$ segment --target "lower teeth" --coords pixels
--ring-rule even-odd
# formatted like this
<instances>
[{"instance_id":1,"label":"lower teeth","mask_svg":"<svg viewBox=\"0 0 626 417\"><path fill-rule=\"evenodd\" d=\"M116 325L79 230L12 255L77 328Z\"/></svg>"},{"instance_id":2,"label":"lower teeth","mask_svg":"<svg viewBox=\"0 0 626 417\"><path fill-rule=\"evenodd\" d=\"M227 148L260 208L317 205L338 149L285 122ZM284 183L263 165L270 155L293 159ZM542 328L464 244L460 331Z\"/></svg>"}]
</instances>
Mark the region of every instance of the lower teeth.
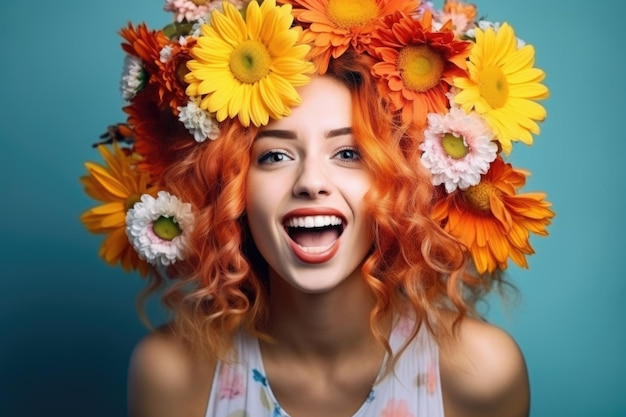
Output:
<instances>
[{"instance_id":1,"label":"lower teeth","mask_svg":"<svg viewBox=\"0 0 626 417\"><path fill-rule=\"evenodd\" d=\"M334 242L330 244L325 246L309 247L303 247L305 246L297 245L305 252L311 254L317 254L322 253L326 251L332 246Z\"/></svg>"}]
</instances>

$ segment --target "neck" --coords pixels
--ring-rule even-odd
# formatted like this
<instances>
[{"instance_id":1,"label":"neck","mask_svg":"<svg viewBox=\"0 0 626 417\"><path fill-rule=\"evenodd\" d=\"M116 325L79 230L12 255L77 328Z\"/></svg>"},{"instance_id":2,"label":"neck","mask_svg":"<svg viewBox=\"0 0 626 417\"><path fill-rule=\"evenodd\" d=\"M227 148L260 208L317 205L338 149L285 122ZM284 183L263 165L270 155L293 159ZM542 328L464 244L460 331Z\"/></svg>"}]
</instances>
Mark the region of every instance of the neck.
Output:
<instances>
[{"instance_id":1,"label":"neck","mask_svg":"<svg viewBox=\"0 0 626 417\"><path fill-rule=\"evenodd\" d=\"M323 293L306 293L299 291L279 277L271 273L270 310L271 317L269 333L277 342L277 348L284 354L306 355L311 357L338 358L346 354L353 354L355 349L369 349L377 345L370 327L370 312L375 303L375 298L357 271L334 288Z\"/></svg>"}]
</instances>

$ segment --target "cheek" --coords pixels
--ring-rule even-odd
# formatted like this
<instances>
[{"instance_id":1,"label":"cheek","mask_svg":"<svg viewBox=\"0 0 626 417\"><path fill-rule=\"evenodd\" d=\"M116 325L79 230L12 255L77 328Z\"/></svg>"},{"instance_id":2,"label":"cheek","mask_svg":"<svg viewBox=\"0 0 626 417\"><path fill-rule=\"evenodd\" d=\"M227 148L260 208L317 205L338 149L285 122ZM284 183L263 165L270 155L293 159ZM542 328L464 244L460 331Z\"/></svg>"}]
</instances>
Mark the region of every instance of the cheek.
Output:
<instances>
[{"instance_id":1,"label":"cheek","mask_svg":"<svg viewBox=\"0 0 626 417\"><path fill-rule=\"evenodd\" d=\"M261 197L262 193L257 182L249 176L246 183L246 190L245 209L249 222L256 221L259 216L259 213L263 211L263 207L262 206L263 200Z\"/></svg>"},{"instance_id":2,"label":"cheek","mask_svg":"<svg viewBox=\"0 0 626 417\"><path fill-rule=\"evenodd\" d=\"M348 188L346 190L350 205L359 223L360 232L364 240L369 241L373 241L372 226L372 220L370 210L367 209L366 202L366 196L371 190L374 182L368 174L364 174L347 184Z\"/></svg>"},{"instance_id":3,"label":"cheek","mask_svg":"<svg viewBox=\"0 0 626 417\"><path fill-rule=\"evenodd\" d=\"M273 187L271 186L272 182L266 179L259 178L259 175L250 175L247 177L246 192L245 209L249 226L255 241L263 234L267 233L271 220L275 213L276 209L275 204L277 197L272 191Z\"/></svg>"},{"instance_id":4,"label":"cheek","mask_svg":"<svg viewBox=\"0 0 626 417\"><path fill-rule=\"evenodd\" d=\"M259 255L262 259L263 264L275 264L272 260L278 259L277 250L276 251L278 235L276 229L274 220L278 209L277 204L278 198L272 191L272 187L268 187L268 181L257 181L248 179L245 205L247 221L250 232L250 236L255 245Z\"/></svg>"},{"instance_id":5,"label":"cheek","mask_svg":"<svg viewBox=\"0 0 626 417\"><path fill-rule=\"evenodd\" d=\"M373 184L371 177L366 173L362 173L362 175L359 175L351 179L346 185L347 186L346 190L355 204L358 204L360 207L364 205L365 196L370 190Z\"/></svg>"}]
</instances>

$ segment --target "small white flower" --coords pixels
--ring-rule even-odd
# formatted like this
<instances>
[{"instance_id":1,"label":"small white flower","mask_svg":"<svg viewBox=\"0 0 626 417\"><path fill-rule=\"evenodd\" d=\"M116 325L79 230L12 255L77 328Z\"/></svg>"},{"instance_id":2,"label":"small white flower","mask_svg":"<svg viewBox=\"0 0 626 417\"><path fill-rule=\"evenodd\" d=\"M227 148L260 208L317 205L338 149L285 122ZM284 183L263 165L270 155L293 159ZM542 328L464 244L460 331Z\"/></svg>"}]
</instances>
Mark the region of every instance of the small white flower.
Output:
<instances>
[{"instance_id":1,"label":"small white flower","mask_svg":"<svg viewBox=\"0 0 626 417\"><path fill-rule=\"evenodd\" d=\"M452 86L451 85L449 90L445 95L448 100L448 108L460 108L460 105L456 103L454 99L457 94L461 91L458 87Z\"/></svg>"},{"instance_id":2,"label":"small white flower","mask_svg":"<svg viewBox=\"0 0 626 417\"><path fill-rule=\"evenodd\" d=\"M169 265L185 258L188 250L188 239L194 225L194 218L190 204L181 202L178 198L165 191L159 191L156 199L148 194L142 195L141 201L136 203L126 214L126 233L131 243L141 258L154 265Z\"/></svg>"},{"instance_id":3,"label":"small white flower","mask_svg":"<svg viewBox=\"0 0 626 417\"><path fill-rule=\"evenodd\" d=\"M424 142L419 146L423 153L421 159L423 165L431 172L433 185L445 184L446 191L450 193L458 188L465 189L480 182L481 175L487 172L491 163L496 157L498 149L497 144L492 140L493 134L481 116L474 112L467 114L460 108L452 108L448 114L429 113L428 118L428 126L424 133Z\"/></svg>"},{"instance_id":4,"label":"small white flower","mask_svg":"<svg viewBox=\"0 0 626 417\"><path fill-rule=\"evenodd\" d=\"M501 22L493 22L485 20L482 20L477 22L478 27L483 31L488 30L486 29L493 28L496 34L501 26ZM471 28L466 31L465 35L470 38L475 39L475 28ZM517 46L518 49L522 48L526 43L526 42L516 36Z\"/></svg>"},{"instance_id":5,"label":"small white flower","mask_svg":"<svg viewBox=\"0 0 626 417\"><path fill-rule=\"evenodd\" d=\"M197 38L201 36L201 26L205 24L210 24L211 16L212 12L216 10L222 12L224 11L222 1L212 1L208 4L208 8L205 13L196 13L193 19L186 19L193 22L192 28L190 34L192 37ZM238 10L242 10L245 5L250 0L229 0ZM165 0L169 2L172 1L182 1L180 0Z\"/></svg>"},{"instance_id":6,"label":"small white flower","mask_svg":"<svg viewBox=\"0 0 626 417\"><path fill-rule=\"evenodd\" d=\"M187 105L178 107L179 113L178 117L180 122L193 134L194 138L197 142L203 142L208 138L214 141L219 135L219 127L218 123L214 117L199 106L199 98L191 97Z\"/></svg>"},{"instance_id":7,"label":"small white flower","mask_svg":"<svg viewBox=\"0 0 626 417\"><path fill-rule=\"evenodd\" d=\"M198 18L193 24L190 32L190 36L194 38L198 38L198 37L202 36L202 31L201 29L204 24L210 24L210 20L211 16L210 13L205 15Z\"/></svg>"},{"instance_id":8,"label":"small white flower","mask_svg":"<svg viewBox=\"0 0 626 417\"><path fill-rule=\"evenodd\" d=\"M140 58L127 54L125 57L120 86L121 93L124 100L128 101L132 100L145 84L145 73L142 61Z\"/></svg>"},{"instance_id":9,"label":"small white flower","mask_svg":"<svg viewBox=\"0 0 626 417\"><path fill-rule=\"evenodd\" d=\"M171 58L173 49L170 45L166 45L161 49L160 54L159 60L163 63L167 63Z\"/></svg>"}]
</instances>

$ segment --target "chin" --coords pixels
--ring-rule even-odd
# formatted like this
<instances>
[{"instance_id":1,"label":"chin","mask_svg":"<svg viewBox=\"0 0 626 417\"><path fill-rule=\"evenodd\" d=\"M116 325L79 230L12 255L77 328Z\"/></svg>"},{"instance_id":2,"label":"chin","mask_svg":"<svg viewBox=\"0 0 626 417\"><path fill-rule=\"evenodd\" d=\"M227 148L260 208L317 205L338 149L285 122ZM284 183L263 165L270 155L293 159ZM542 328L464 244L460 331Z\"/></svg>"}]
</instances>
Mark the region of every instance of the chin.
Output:
<instances>
[{"instance_id":1,"label":"chin","mask_svg":"<svg viewBox=\"0 0 626 417\"><path fill-rule=\"evenodd\" d=\"M324 268L314 268L308 267L307 270L301 271L286 272L282 274L275 271L271 272L275 277L290 286L297 291L308 294L322 294L330 292L343 285L355 280L362 281L360 275L360 264L356 269L351 272L343 271L329 271Z\"/></svg>"}]
</instances>

